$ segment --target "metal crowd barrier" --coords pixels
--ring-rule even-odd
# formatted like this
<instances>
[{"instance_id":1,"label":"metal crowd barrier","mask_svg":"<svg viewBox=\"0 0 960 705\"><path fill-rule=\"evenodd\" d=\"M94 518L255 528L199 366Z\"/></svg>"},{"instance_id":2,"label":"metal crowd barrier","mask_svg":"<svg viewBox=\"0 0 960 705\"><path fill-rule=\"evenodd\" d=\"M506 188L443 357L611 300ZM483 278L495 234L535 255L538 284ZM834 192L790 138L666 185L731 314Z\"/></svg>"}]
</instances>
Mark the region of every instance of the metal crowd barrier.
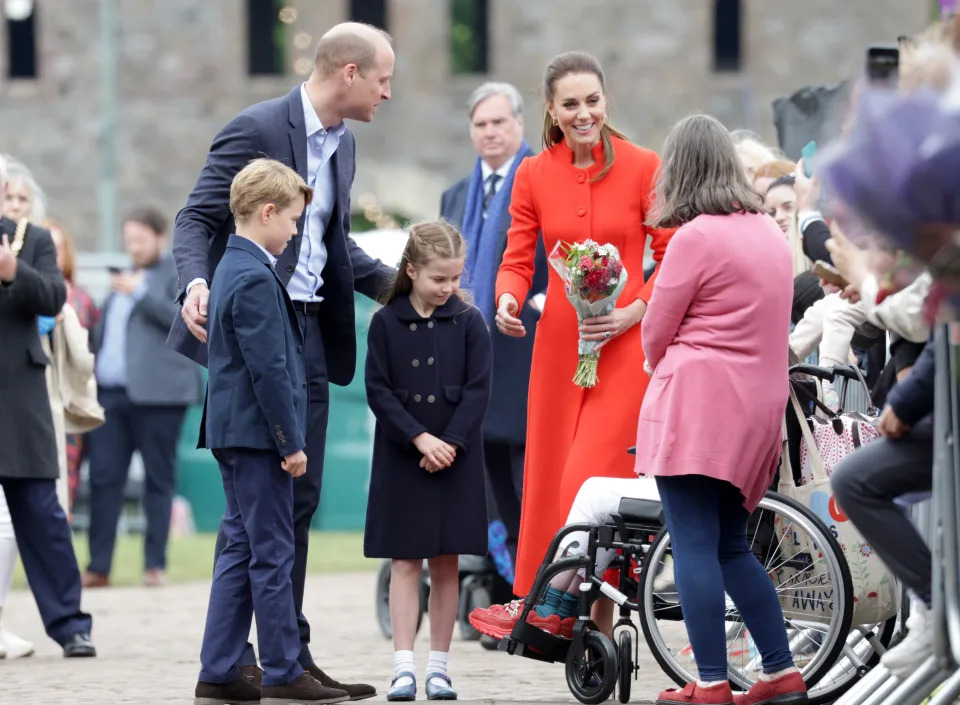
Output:
<instances>
[{"instance_id":1,"label":"metal crowd barrier","mask_svg":"<svg viewBox=\"0 0 960 705\"><path fill-rule=\"evenodd\" d=\"M904 681L895 677L879 664L839 700L835 705L918 705L929 698L929 705L952 703L960 693L960 520L957 515L960 508L960 458L956 444L960 438L960 404L957 381L960 371L957 356L960 351L960 325L951 324L938 327L935 333L936 371L935 386L933 494L929 510L930 519L929 534L931 543L933 602L931 624L933 631L934 655Z\"/></svg>"}]
</instances>

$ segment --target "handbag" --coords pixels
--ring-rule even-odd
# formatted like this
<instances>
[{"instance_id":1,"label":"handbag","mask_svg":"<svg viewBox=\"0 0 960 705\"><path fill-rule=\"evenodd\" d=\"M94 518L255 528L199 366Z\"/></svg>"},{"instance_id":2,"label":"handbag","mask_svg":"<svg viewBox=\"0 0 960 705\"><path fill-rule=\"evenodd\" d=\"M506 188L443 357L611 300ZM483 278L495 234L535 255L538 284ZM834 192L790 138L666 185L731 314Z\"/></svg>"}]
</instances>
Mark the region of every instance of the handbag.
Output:
<instances>
[{"instance_id":1,"label":"handbag","mask_svg":"<svg viewBox=\"0 0 960 705\"><path fill-rule=\"evenodd\" d=\"M801 428L802 484L797 485L789 468L789 454L783 454L786 471L781 471L778 491L807 507L823 522L838 541L850 571L853 586L854 604L852 625L874 624L887 620L898 613L900 604L900 586L894 575L883 563L836 502L828 475L837 462L863 444L876 440L879 436L866 417L857 413L836 413L832 419L806 418L792 384L789 401ZM829 616L828 605L829 596L816 594L817 580L826 569L813 567L799 584L805 588L780 594L781 605L785 610L802 612L816 622ZM805 551L817 556L817 546L802 545L806 542L787 526L779 525L777 529L786 551L798 554Z\"/></svg>"},{"instance_id":2,"label":"handbag","mask_svg":"<svg viewBox=\"0 0 960 705\"><path fill-rule=\"evenodd\" d=\"M97 387L94 371L94 355L89 352L87 331L81 324L75 311L69 304L62 308L62 317L53 334L53 362L56 370L64 412L64 423L66 432L80 434L88 432L104 424L105 412L98 401Z\"/></svg>"}]
</instances>

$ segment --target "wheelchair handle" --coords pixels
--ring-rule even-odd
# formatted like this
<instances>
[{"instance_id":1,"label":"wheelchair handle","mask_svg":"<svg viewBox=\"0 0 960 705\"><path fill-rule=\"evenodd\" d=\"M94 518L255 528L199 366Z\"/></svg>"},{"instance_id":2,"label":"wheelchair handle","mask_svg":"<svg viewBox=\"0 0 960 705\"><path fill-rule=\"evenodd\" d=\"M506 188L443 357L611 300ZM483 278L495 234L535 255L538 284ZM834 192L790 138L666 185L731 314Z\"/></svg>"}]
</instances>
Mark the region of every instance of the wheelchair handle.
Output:
<instances>
[{"instance_id":1,"label":"wheelchair handle","mask_svg":"<svg viewBox=\"0 0 960 705\"><path fill-rule=\"evenodd\" d=\"M831 369L810 364L799 364L793 365L788 369L790 374L798 373L805 374L816 377L826 381L831 381L834 377L834 371Z\"/></svg>"}]
</instances>

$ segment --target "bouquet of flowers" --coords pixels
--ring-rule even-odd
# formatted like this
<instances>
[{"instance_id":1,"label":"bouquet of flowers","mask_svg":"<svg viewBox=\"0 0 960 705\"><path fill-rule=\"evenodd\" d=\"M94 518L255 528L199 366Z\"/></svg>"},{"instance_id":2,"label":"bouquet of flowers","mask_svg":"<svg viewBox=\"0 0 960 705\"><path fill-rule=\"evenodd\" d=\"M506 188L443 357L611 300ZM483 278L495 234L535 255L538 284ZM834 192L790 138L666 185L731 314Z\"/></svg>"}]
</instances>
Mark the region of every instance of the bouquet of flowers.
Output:
<instances>
[{"instance_id":1,"label":"bouquet of flowers","mask_svg":"<svg viewBox=\"0 0 960 705\"><path fill-rule=\"evenodd\" d=\"M616 247L610 244L601 245L589 239L572 245L560 242L555 246L548 259L563 281L567 297L577 313L578 321L611 313L627 281L627 275ZM597 371L599 352L595 349L599 341L585 341L581 339L578 345L579 361L573 381L579 388L593 388L598 382Z\"/></svg>"}]
</instances>

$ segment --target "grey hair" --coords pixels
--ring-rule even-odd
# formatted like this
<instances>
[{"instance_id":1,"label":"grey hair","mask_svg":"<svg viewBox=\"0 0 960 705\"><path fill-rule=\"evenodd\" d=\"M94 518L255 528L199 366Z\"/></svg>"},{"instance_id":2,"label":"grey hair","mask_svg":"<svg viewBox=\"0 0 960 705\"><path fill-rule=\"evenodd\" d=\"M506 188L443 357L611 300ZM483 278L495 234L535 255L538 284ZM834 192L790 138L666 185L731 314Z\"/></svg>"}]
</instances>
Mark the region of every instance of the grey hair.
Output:
<instances>
[{"instance_id":1,"label":"grey hair","mask_svg":"<svg viewBox=\"0 0 960 705\"><path fill-rule=\"evenodd\" d=\"M2 154L0 154L0 191L2 191L6 182L7 164Z\"/></svg>"},{"instance_id":2,"label":"grey hair","mask_svg":"<svg viewBox=\"0 0 960 705\"><path fill-rule=\"evenodd\" d=\"M718 119L708 115L694 115L681 120L674 126L665 142L655 190L655 198L649 223L653 227L667 228L680 226L701 215L724 215L734 213L762 213L762 200L749 183L737 156L733 141L728 131Z\"/></svg>"},{"instance_id":3,"label":"grey hair","mask_svg":"<svg viewBox=\"0 0 960 705\"><path fill-rule=\"evenodd\" d=\"M21 183L31 195L32 202L30 212L27 217L31 223L39 225L46 219L46 204L47 200L44 192L38 184L29 168L23 163L9 155L0 155L0 162L5 163L5 171L0 166L0 176L7 187L13 182Z\"/></svg>"},{"instance_id":4,"label":"grey hair","mask_svg":"<svg viewBox=\"0 0 960 705\"><path fill-rule=\"evenodd\" d=\"M520 118L523 113L523 99L518 89L511 84L503 82L486 82L472 92L467 102L468 117L472 118L474 112L479 103L494 95L501 95L507 98L510 104L512 113L515 118Z\"/></svg>"}]
</instances>

